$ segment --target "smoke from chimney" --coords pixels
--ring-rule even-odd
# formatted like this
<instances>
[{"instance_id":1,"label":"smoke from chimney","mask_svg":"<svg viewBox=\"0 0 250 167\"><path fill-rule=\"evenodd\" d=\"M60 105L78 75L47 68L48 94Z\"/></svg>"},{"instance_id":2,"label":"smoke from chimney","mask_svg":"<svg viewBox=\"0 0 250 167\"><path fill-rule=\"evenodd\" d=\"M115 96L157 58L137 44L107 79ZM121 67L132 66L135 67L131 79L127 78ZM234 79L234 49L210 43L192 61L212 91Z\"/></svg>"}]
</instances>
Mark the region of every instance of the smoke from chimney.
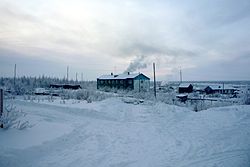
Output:
<instances>
[{"instance_id":1,"label":"smoke from chimney","mask_svg":"<svg viewBox=\"0 0 250 167\"><path fill-rule=\"evenodd\" d=\"M145 60L146 56L140 55L142 56L138 56L132 61L124 72L125 73L131 72L131 73L136 71L136 70L145 68L147 67L147 63L146 65Z\"/></svg>"}]
</instances>

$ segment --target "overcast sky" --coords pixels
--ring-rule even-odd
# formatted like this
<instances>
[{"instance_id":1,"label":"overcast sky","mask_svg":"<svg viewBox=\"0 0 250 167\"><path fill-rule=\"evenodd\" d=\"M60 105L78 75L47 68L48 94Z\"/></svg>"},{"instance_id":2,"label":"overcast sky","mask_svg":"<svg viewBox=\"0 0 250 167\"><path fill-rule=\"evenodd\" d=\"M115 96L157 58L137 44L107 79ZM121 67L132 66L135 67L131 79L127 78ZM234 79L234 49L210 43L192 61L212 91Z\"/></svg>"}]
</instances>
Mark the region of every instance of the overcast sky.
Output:
<instances>
[{"instance_id":1,"label":"overcast sky","mask_svg":"<svg viewBox=\"0 0 250 167\"><path fill-rule=\"evenodd\" d=\"M1 76L12 76L14 64L17 64L18 77L24 75L33 76L45 75L59 77L66 77L66 67L69 66L71 78L75 78L76 72L80 75L82 73L85 80L95 80L100 74L121 73L127 71L142 72L152 78L152 62L156 62L157 76L158 80L179 80L179 68L183 69L183 80L250 80L250 0L244 0L141 0L46 0L0 0L0 64Z\"/></svg>"}]
</instances>

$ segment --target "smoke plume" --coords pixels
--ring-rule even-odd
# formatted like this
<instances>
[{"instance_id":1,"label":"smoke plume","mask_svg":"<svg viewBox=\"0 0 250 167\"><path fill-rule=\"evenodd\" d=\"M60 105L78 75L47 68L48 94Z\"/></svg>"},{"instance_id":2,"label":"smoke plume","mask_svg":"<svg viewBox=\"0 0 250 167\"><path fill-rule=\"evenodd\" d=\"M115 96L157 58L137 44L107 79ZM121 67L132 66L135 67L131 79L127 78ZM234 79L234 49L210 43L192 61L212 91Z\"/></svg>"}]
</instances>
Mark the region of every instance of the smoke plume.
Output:
<instances>
[{"instance_id":1,"label":"smoke plume","mask_svg":"<svg viewBox=\"0 0 250 167\"><path fill-rule=\"evenodd\" d=\"M132 61L124 72L125 73L130 72L134 72L139 69L143 69L147 67L147 63L145 61L146 56L142 55L138 56Z\"/></svg>"}]
</instances>

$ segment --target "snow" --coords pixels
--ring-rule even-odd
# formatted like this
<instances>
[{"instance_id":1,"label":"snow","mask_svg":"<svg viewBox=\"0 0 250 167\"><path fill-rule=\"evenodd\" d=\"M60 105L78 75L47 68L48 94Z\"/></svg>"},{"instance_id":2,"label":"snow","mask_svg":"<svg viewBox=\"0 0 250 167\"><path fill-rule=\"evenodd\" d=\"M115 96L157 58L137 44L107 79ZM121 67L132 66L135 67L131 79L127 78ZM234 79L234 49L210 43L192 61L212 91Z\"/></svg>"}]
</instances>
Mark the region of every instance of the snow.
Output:
<instances>
[{"instance_id":1,"label":"snow","mask_svg":"<svg viewBox=\"0 0 250 167\"><path fill-rule=\"evenodd\" d=\"M44 88L35 88L35 93L41 93L39 94L45 93L46 89Z\"/></svg>"},{"instance_id":2,"label":"snow","mask_svg":"<svg viewBox=\"0 0 250 167\"><path fill-rule=\"evenodd\" d=\"M224 90L222 89L227 90L237 90L235 88L229 85L224 85L224 89L223 86L219 85L210 85L209 87L214 90Z\"/></svg>"},{"instance_id":3,"label":"snow","mask_svg":"<svg viewBox=\"0 0 250 167\"><path fill-rule=\"evenodd\" d=\"M2 147L23 149L33 146L40 145L44 142L49 141L61 136L66 133L68 133L73 129L63 124L55 123L42 122L44 123L40 124L42 123L35 125L35 127L27 130L27 129L23 131L14 129L7 131L2 135L1 134L0 145Z\"/></svg>"},{"instance_id":4,"label":"snow","mask_svg":"<svg viewBox=\"0 0 250 167\"><path fill-rule=\"evenodd\" d=\"M191 85L193 84L187 83L182 83L178 86L181 88L187 88Z\"/></svg>"},{"instance_id":5,"label":"snow","mask_svg":"<svg viewBox=\"0 0 250 167\"><path fill-rule=\"evenodd\" d=\"M121 167L125 166L134 167L161 166L172 167L183 167L187 166L198 167L202 166L213 167L219 166L236 167L245 167L250 165L250 106L235 106L215 108L198 112L194 112L189 109L166 104L145 101L138 104L129 103L132 99L125 100L124 98L111 98L100 102L88 103L81 101L67 100L62 104L60 99L57 99L53 102L40 101L39 103L19 100L14 101L16 106L28 114L26 119L31 119L32 127L21 131L12 129L7 131L0 130L0 166L9 167L14 166L27 167L31 166L42 167L52 167L57 166L64 167L68 166L73 167L78 166L91 167L95 166L108 167Z\"/></svg>"},{"instance_id":6,"label":"snow","mask_svg":"<svg viewBox=\"0 0 250 167\"><path fill-rule=\"evenodd\" d=\"M99 79L131 79L136 77L141 74L137 73L139 74L129 74L125 73L127 74L112 75L103 75L98 78Z\"/></svg>"},{"instance_id":7,"label":"snow","mask_svg":"<svg viewBox=\"0 0 250 167\"><path fill-rule=\"evenodd\" d=\"M181 97L179 98L183 97L187 97L189 95L185 94L179 94L177 95L175 96L177 97Z\"/></svg>"}]
</instances>

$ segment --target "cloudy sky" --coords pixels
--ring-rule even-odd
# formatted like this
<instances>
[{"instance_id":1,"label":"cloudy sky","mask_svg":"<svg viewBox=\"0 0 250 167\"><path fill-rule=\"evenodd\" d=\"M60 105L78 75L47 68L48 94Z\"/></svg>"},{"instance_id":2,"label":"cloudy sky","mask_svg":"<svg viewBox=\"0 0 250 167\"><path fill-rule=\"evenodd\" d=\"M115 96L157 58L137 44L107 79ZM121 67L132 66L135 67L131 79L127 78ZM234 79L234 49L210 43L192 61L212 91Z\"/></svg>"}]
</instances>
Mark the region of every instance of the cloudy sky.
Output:
<instances>
[{"instance_id":1,"label":"cloudy sky","mask_svg":"<svg viewBox=\"0 0 250 167\"><path fill-rule=\"evenodd\" d=\"M142 72L152 78L152 62L156 62L157 76L158 80L179 80L179 68L183 69L183 80L250 80L250 0L244 0L168 0L69 0L0 0L0 76L12 76L14 64L17 64L18 76L35 76L44 75L65 78L67 66L69 66L71 78L75 77L76 71L80 76L81 72L85 80L95 80L99 75L108 74L112 72L119 73L126 71Z\"/></svg>"}]
</instances>

